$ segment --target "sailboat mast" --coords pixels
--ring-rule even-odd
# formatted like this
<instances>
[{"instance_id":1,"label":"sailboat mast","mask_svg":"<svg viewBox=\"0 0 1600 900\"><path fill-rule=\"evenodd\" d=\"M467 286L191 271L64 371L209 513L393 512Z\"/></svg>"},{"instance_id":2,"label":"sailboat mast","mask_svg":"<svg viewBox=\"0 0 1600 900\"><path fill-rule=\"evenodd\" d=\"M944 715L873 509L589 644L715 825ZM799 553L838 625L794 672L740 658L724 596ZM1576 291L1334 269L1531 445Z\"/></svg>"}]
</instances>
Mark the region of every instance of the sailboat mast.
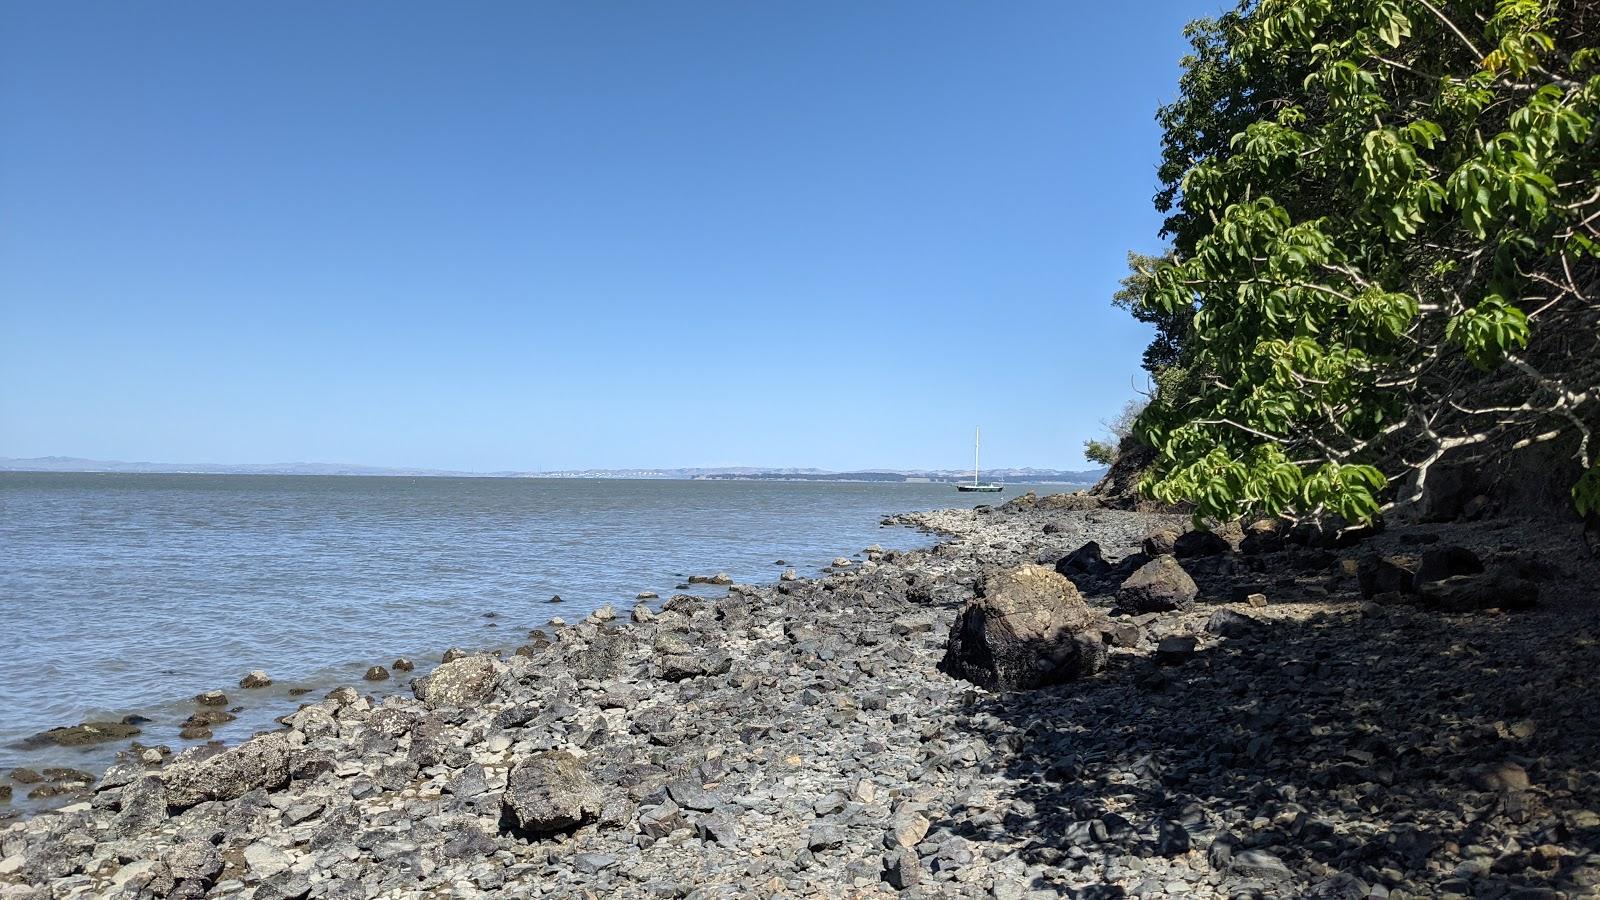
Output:
<instances>
[{"instance_id":1,"label":"sailboat mast","mask_svg":"<svg viewBox=\"0 0 1600 900\"><path fill-rule=\"evenodd\" d=\"M980 469L979 460L979 451L981 439L981 426L975 426L975 450L974 473L974 486L979 485L979 473Z\"/></svg>"}]
</instances>

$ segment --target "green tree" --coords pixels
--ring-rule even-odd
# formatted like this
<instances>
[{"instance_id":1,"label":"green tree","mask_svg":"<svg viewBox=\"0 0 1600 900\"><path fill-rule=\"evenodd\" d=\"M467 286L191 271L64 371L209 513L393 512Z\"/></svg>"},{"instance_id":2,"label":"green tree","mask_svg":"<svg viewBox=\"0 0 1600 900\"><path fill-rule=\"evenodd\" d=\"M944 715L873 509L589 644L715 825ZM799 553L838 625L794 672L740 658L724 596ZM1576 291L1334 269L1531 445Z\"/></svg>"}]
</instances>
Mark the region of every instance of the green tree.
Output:
<instances>
[{"instance_id":1,"label":"green tree","mask_svg":"<svg viewBox=\"0 0 1600 900\"><path fill-rule=\"evenodd\" d=\"M1227 519L1247 512L1321 514L1364 520L1377 513L1390 483L1405 477L1400 502L1420 496L1430 468L1448 453L1568 439L1584 469L1595 464L1589 429L1600 401L1600 265L1600 14L1592 2L1519 0L1248 0L1231 13L1192 26L1179 99L1157 116L1165 130L1159 206L1175 251L1136 289L1145 312L1188 320L1187 365L1163 371L1187 379L1182 389L1160 389L1139 422L1139 434L1159 452L1143 487L1159 500L1192 502L1198 518ZM1591 472L1573 490L1581 508L1600 509L1600 476Z\"/></svg>"},{"instance_id":2,"label":"green tree","mask_svg":"<svg viewBox=\"0 0 1600 900\"><path fill-rule=\"evenodd\" d=\"M1090 439L1084 442L1083 456L1090 462L1109 466L1116 462L1117 454L1116 447L1108 442Z\"/></svg>"},{"instance_id":3,"label":"green tree","mask_svg":"<svg viewBox=\"0 0 1600 900\"><path fill-rule=\"evenodd\" d=\"M1155 270L1160 264L1171 261L1172 256L1152 256L1130 251L1127 255L1128 275L1121 280L1119 289L1112 295L1113 306L1126 310L1138 320L1155 327L1155 335L1143 354L1142 366L1152 375L1159 378L1163 371L1186 363L1189 353L1194 308L1181 308L1170 312L1158 306L1144 303L1153 283Z\"/></svg>"}]
</instances>

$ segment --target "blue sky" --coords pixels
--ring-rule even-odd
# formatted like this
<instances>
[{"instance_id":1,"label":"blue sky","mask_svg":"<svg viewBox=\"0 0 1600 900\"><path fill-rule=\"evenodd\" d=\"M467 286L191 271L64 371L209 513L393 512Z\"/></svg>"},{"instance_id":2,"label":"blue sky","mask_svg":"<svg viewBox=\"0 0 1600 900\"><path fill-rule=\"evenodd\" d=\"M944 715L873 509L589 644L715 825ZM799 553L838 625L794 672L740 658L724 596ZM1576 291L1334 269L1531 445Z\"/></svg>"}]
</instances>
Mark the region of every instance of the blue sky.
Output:
<instances>
[{"instance_id":1,"label":"blue sky","mask_svg":"<svg viewBox=\"0 0 1600 900\"><path fill-rule=\"evenodd\" d=\"M0 2L0 455L194 462L326 461L484 470L707 465L958 468L968 463L972 425L984 425L986 464L1080 468L1082 443L1133 394L1145 330L1108 305L1128 249L1157 249L1155 106L1173 96L1184 21L1219 10L1218 2L714 2L129 4Z\"/></svg>"}]
</instances>

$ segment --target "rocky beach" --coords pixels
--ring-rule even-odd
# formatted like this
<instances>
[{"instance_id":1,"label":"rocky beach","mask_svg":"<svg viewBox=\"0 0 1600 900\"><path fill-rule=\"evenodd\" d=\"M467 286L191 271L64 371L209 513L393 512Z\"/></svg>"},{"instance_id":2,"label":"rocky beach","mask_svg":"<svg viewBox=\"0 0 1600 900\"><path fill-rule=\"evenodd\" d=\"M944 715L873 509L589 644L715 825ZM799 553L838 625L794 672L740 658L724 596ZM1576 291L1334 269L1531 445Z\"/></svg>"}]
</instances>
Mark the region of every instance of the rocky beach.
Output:
<instances>
[{"instance_id":1,"label":"rocky beach","mask_svg":"<svg viewBox=\"0 0 1600 900\"><path fill-rule=\"evenodd\" d=\"M55 785L75 803L10 824L0 836L0 898L739 897L1588 897L1600 892L1600 703L1589 682L1600 661L1600 617L1591 600L1598 567L1577 525L1492 518L1341 531L1268 522L1214 533L1189 531L1186 517L1108 508L1086 495L1025 496L997 506L897 516L944 538L932 549L840 559L823 578L728 586L724 597L677 595L622 611L606 608L504 654L453 651L413 683L413 695L372 699L344 686L284 717L283 727L232 747L137 748L99 777L68 771L12 773L13 783Z\"/></svg>"}]
</instances>

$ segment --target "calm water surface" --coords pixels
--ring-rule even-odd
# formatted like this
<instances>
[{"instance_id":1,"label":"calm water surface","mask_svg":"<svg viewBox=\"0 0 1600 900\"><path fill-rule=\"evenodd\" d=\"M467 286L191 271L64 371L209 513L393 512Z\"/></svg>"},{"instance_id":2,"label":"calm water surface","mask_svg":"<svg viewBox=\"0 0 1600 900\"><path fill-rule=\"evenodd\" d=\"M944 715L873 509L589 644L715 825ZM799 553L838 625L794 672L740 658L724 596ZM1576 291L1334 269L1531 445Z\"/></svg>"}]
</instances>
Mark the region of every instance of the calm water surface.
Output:
<instances>
[{"instance_id":1,"label":"calm water surface","mask_svg":"<svg viewBox=\"0 0 1600 900\"><path fill-rule=\"evenodd\" d=\"M246 737L293 707L289 687L357 683L366 667L410 655L423 673L448 646L513 646L555 614L573 622L607 602L626 610L639 590L654 589L666 597L686 575L727 571L740 582L771 581L781 557L805 573L876 542L892 549L925 545L930 539L906 529L879 527L885 513L984 502L957 495L949 485L436 478L0 473L0 603L9 651L0 654L0 767L65 763L87 767L108 762L115 749L27 751L15 746L18 739L56 725L139 712L154 719L139 740L178 747L177 728L195 692L221 687L246 708L238 722L217 730L222 739ZM265 691L239 691L236 681L253 667L267 669L278 683ZM375 689L404 689L403 676Z\"/></svg>"}]
</instances>

